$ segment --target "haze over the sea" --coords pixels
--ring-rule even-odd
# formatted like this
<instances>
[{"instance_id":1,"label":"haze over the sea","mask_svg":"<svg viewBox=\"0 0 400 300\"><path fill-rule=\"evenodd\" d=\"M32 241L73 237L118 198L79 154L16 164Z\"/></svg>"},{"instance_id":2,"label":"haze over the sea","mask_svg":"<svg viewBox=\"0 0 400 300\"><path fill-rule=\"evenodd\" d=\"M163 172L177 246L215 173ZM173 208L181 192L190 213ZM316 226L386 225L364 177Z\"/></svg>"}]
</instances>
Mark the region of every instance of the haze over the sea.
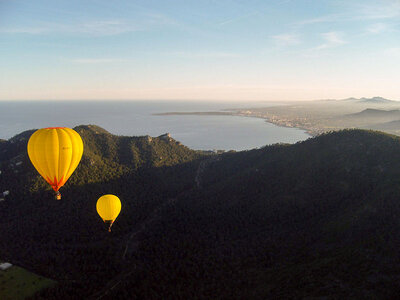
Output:
<instances>
[{"instance_id":1,"label":"haze over the sea","mask_svg":"<svg viewBox=\"0 0 400 300\"><path fill-rule=\"evenodd\" d=\"M236 116L155 116L154 113L174 111L213 111L227 108L228 103L220 102L145 101L101 101L59 101L21 102L0 102L0 138L7 139L25 130L44 127L61 126L73 127L84 124L97 124L115 135L140 136L145 135L158 136L168 132L174 138L190 148L208 150L216 149L225 150L245 150L280 142L291 143L306 139L310 136L300 129L279 127L266 122L262 119ZM267 106L266 102L252 103L252 106ZM237 107L246 107L247 103L231 103ZM29 111L29 114L23 114L22 111Z\"/></svg>"}]
</instances>

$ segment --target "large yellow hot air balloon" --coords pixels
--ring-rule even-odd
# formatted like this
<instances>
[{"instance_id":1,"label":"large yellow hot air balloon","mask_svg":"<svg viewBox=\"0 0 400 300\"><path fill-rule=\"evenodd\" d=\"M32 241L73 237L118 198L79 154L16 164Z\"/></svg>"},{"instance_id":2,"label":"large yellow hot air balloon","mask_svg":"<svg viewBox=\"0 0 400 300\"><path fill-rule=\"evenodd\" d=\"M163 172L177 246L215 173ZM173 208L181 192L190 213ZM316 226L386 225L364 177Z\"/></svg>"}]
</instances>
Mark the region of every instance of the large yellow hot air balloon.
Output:
<instances>
[{"instance_id":1,"label":"large yellow hot air balloon","mask_svg":"<svg viewBox=\"0 0 400 300\"><path fill-rule=\"evenodd\" d=\"M56 193L56 198L61 200L61 196L59 190L69 178L80 162L83 152L83 143L79 134L72 129L64 127L53 127L40 129L33 133L28 142L27 148L29 157L32 163L41 176L50 184Z\"/></svg>"},{"instance_id":2,"label":"large yellow hot air balloon","mask_svg":"<svg viewBox=\"0 0 400 300\"><path fill-rule=\"evenodd\" d=\"M116 196L114 195L108 194L100 197L97 202L96 207L98 213L105 223L106 222L110 222L109 231L110 232L111 231L111 227L113 223L119 214L121 210L121 203L120 199Z\"/></svg>"}]
</instances>

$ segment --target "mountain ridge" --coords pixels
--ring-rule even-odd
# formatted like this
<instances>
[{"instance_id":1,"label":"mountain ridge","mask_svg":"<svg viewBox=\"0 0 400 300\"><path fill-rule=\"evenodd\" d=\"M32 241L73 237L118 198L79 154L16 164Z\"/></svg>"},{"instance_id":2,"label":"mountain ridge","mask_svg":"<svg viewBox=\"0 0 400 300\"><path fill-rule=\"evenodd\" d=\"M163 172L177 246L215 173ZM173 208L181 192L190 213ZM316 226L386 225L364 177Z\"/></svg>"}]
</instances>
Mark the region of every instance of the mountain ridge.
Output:
<instances>
[{"instance_id":1,"label":"mountain ridge","mask_svg":"<svg viewBox=\"0 0 400 300\"><path fill-rule=\"evenodd\" d=\"M372 108L368 108L360 112L346 115L349 117L399 117L400 119L400 111L399 109L389 110L376 109Z\"/></svg>"},{"instance_id":2,"label":"mountain ridge","mask_svg":"<svg viewBox=\"0 0 400 300\"><path fill-rule=\"evenodd\" d=\"M398 280L400 272L398 251L400 230L398 192L400 184L400 138L375 131L349 130L329 133L295 144L278 144L242 152L207 155L185 148L172 139L156 140L153 151L148 148L148 138L118 137L105 133L95 134L91 128L77 127L85 143L85 157L68 184L64 188L62 201L54 201L49 190L27 162L21 165L18 173L3 168L11 161L2 156L0 162L8 181L19 179L8 200L0 203L0 222L4 239L14 241L0 248L0 256L22 263L30 269L59 281L58 285L39 294L36 298L99 298L102 294L115 299L132 298L150 299L169 298L269 298L280 299L314 297L336 298L393 298L400 290ZM121 197L123 208L109 236L94 209L95 200L103 193L114 193ZM158 165L149 154L161 152L177 156ZM102 165L95 173L109 170L110 174L88 180L95 165ZM15 143L21 151L13 154L24 157L23 140ZM138 156L132 156L130 149L137 147Z\"/></svg>"},{"instance_id":3,"label":"mountain ridge","mask_svg":"<svg viewBox=\"0 0 400 300\"><path fill-rule=\"evenodd\" d=\"M341 100L339 101L349 101L363 103L394 103L399 101L391 100L378 96L374 96L376 97L366 98L368 97L356 98L352 97Z\"/></svg>"}]
</instances>

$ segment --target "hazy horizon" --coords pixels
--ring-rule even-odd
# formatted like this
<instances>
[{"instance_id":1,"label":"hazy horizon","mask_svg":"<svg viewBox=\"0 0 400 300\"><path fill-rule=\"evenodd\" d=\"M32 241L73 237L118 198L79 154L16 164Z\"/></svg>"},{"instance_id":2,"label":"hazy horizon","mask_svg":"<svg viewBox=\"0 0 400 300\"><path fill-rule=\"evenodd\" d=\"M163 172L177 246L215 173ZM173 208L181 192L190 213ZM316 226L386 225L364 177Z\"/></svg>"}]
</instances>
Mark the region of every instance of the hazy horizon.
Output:
<instances>
[{"instance_id":1,"label":"hazy horizon","mask_svg":"<svg viewBox=\"0 0 400 300\"><path fill-rule=\"evenodd\" d=\"M50 102L54 101L61 102L66 102L70 101L75 102L81 101L86 102L108 102L112 101L125 102L173 102L208 103L219 103L228 105L231 104L245 104L249 105L256 104L266 104L285 103L302 102L325 101L340 101L350 99L361 99L382 98L393 101L400 101L400 100L387 98L376 95L369 97L356 97L350 96L345 98L335 99L331 98L319 99L312 99L300 100L296 99L288 100L272 100L230 99L166 99L120 99L116 98L112 99L96 99L98 98L90 99L54 99L50 98L38 99L0 99L0 102Z\"/></svg>"},{"instance_id":2,"label":"hazy horizon","mask_svg":"<svg viewBox=\"0 0 400 300\"><path fill-rule=\"evenodd\" d=\"M0 100L123 100L128 99L147 100L220 101L309 101L321 99L337 99L381 96L388 99L400 99L400 93L396 81L400 59L399 22L400 2L395 0L371 1L350 1L331 0L314 2L303 0L261 1L241 1L225 0L216 2L194 1L167 2L163 1L53 1L41 0L32 2L18 1L0 1L1 18L0 23L0 66L4 74L0 82Z\"/></svg>"},{"instance_id":3,"label":"hazy horizon","mask_svg":"<svg viewBox=\"0 0 400 300\"><path fill-rule=\"evenodd\" d=\"M0 102L0 139L9 139L22 132L33 129L59 126L73 128L80 125L98 125L113 134L128 136L158 136L168 132L174 138L190 148L208 150L216 149L225 150L246 150L263 146L267 144L282 142L291 143L306 139L310 136L300 129L280 127L266 122L264 119L235 116L223 116L219 115L211 116L158 116L153 114L174 111L213 111L227 108L224 102L193 102L189 103L168 101L162 102L140 101L124 103L120 101L113 102L109 101L98 102L94 105L88 105L91 100L78 102L58 101L34 103L19 102L15 101L9 102ZM238 107L245 107L245 102L237 103ZM22 109L30 112L28 114L21 114Z\"/></svg>"}]
</instances>

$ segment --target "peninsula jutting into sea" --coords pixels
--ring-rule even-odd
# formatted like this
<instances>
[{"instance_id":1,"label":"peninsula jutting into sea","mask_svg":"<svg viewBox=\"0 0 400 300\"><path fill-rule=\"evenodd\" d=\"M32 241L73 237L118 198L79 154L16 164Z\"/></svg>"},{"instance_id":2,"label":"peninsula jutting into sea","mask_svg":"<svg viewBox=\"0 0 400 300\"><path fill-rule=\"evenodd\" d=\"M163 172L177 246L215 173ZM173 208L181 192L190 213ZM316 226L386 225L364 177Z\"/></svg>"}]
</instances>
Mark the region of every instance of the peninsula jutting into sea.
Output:
<instances>
[{"instance_id":1,"label":"peninsula jutting into sea","mask_svg":"<svg viewBox=\"0 0 400 300\"><path fill-rule=\"evenodd\" d=\"M400 102L379 97L371 98L349 98L341 100L321 100L302 102L288 102L281 105L256 108L227 109L219 111L199 112L170 112L154 114L159 116L178 115L226 115L252 117L262 118L269 122L279 126L297 128L305 130L308 134L315 136L325 132L334 131L347 128L357 128L378 130L393 134L400 135Z\"/></svg>"}]
</instances>

